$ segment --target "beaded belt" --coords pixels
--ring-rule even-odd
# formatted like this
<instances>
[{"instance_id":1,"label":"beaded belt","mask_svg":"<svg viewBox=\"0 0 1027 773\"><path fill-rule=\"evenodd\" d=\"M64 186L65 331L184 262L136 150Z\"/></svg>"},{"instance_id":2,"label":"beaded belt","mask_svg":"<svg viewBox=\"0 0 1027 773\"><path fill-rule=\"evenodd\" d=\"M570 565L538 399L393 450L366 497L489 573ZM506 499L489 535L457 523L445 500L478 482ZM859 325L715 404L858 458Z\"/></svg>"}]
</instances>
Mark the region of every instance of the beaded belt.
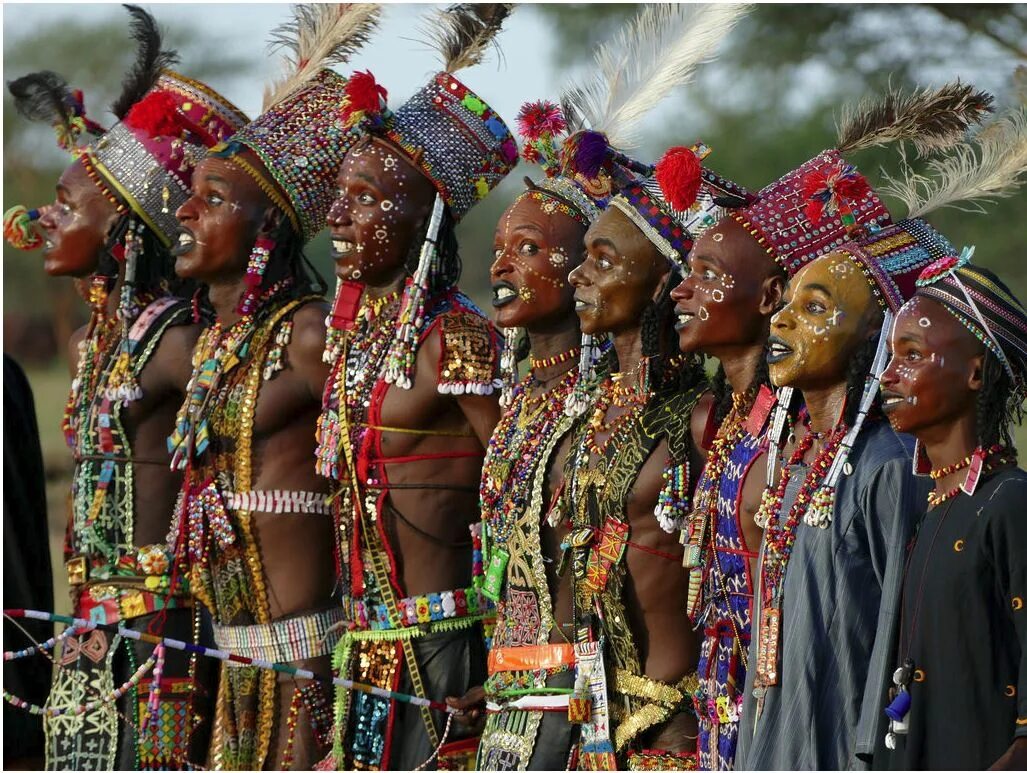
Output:
<instances>
[{"instance_id":1,"label":"beaded belt","mask_svg":"<svg viewBox=\"0 0 1027 773\"><path fill-rule=\"evenodd\" d=\"M153 592L142 589L137 584L128 586L110 583L98 583L84 588L78 596L75 606L75 616L99 625L111 625L164 610L187 608L192 607L192 599L164 595L160 592Z\"/></svg>"},{"instance_id":2,"label":"beaded belt","mask_svg":"<svg viewBox=\"0 0 1027 773\"><path fill-rule=\"evenodd\" d=\"M492 611L492 604L476 587L466 588L405 598L397 600L397 606L401 619L400 626L394 626L389 619L387 606L383 604L368 604L362 600L349 597L344 598L342 604L347 613L347 617L358 629L384 630L413 627L432 622L484 615Z\"/></svg>"},{"instance_id":3,"label":"beaded belt","mask_svg":"<svg viewBox=\"0 0 1027 773\"><path fill-rule=\"evenodd\" d=\"M336 607L315 613L276 621L266 624L243 626L228 626L214 625L214 639L218 648L244 657L271 663L289 663L330 654L341 636L338 624L346 619L345 610Z\"/></svg>"},{"instance_id":4,"label":"beaded belt","mask_svg":"<svg viewBox=\"0 0 1027 773\"><path fill-rule=\"evenodd\" d=\"M280 514L298 514L331 515L332 511L326 494L312 492L279 490L252 490L239 493L223 492L222 496L226 509Z\"/></svg>"}]
</instances>

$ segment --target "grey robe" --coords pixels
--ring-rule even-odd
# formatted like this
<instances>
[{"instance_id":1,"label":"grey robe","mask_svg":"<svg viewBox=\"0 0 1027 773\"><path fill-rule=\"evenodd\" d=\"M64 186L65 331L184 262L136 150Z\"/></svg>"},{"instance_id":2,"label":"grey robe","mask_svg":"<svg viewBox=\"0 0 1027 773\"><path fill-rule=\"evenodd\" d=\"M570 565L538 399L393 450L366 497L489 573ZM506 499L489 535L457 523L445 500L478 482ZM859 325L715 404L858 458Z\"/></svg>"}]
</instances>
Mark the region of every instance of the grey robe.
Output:
<instances>
[{"instance_id":1,"label":"grey robe","mask_svg":"<svg viewBox=\"0 0 1027 773\"><path fill-rule=\"evenodd\" d=\"M929 478L916 479L912 474L912 438L897 436L884 420L866 424L849 458L853 472L839 481L832 522L825 530L799 522L783 585L779 685L768 689L758 721L752 691L756 668L748 669L736 762L738 769L863 769L873 750L875 736L882 719L881 698L888 680L889 660L901 588L905 546L926 505ZM781 508L787 514L805 476L804 467L793 473ZM758 584L749 661L756 663L757 621L761 604Z\"/></svg>"}]
</instances>

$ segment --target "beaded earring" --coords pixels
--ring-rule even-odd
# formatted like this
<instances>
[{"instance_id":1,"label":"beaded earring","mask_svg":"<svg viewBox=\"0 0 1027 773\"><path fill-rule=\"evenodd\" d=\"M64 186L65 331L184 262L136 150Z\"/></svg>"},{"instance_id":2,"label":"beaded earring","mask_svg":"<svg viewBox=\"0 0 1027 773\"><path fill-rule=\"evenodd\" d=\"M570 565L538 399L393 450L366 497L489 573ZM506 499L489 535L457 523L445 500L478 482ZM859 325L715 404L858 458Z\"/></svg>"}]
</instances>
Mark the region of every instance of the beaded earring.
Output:
<instances>
[{"instance_id":1,"label":"beaded earring","mask_svg":"<svg viewBox=\"0 0 1027 773\"><path fill-rule=\"evenodd\" d=\"M784 444L785 432L787 428L789 412L792 403L794 392L794 387L783 387L777 390L776 406L771 421L768 436L767 471L766 484L768 488L773 488L776 484L777 468Z\"/></svg>"},{"instance_id":2,"label":"beaded earring","mask_svg":"<svg viewBox=\"0 0 1027 773\"><path fill-rule=\"evenodd\" d=\"M599 347L595 338L589 334L583 334L581 340L581 347L579 363L579 376L574 388L565 401L565 412L568 417L577 418L583 415L589 407L589 392L594 373L594 367L599 355Z\"/></svg>"},{"instance_id":3,"label":"beaded earring","mask_svg":"<svg viewBox=\"0 0 1027 773\"><path fill-rule=\"evenodd\" d=\"M404 297L397 322L396 336L386 357L384 369L384 380L403 389L412 388L417 343L424 321L424 309L432 277L438 272L438 257L437 242L444 210L444 202L440 195L436 194L425 238L414 275L404 291Z\"/></svg>"},{"instance_id":4,"label":"beaded earring","mask_svg":"<svg viewBox=\"0 0 1027 773\"><path fill-rule=\"evenodd\" d=\"M264 274L267 268L269 257L276 244L271 238L262 235L257 237L250 254L245 277L245 289L235 312L243 316L251 316L256 309Z\"/></svg>"},{"instance_id":5,"label":"beaded earring","mask_svg":"<svg viewBox=\"0 0 1027 773\"><path fill-rule=\"evenodd\" d=\"M123 242L123 280L118 305L117 314L121 327L119 350L111 369L103 394L108 400L126 402L130 402L141 399L143 395L132 367L131 356L135 347L130 335L132 321L141 313L140 304L135 292L135 283L138 260L142 250L142 224L134 219L129 219Z\"/></svg>"},{"instance_id":6,"label":"beaded earring","mask_svg":"<svg viewBox=\"0 0 1027 773\"><path fill-rule=\"evenodd\" d=\"M500 376L502 383L500 405L504 409L510 406L514 389L518 381L517 358L517 347L521 332L521 328L511 327L503 330L503 346L500 358Z\"/></svg>"}]
</instances>

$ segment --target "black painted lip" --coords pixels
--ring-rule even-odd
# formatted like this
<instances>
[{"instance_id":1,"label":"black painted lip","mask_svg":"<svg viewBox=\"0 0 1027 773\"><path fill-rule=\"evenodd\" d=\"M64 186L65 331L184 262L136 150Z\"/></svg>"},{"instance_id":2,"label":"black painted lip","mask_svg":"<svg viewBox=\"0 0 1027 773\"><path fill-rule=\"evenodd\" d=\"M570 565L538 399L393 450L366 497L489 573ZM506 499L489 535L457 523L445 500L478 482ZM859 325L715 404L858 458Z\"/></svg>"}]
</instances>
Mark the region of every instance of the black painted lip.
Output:
<instances>
[{"instance_id":1,"label":"black painted lip","mask_svg":"<svg viewBox=\"0 0 1027 773\"><path fill-rule=\"evenodd\" d=\"M195 235L188 228L180 227L175 232L173 245L170 249L170 253L174 256L179 256L189 253L195 246ZM179 237L183 234L187 234L193 239L188 243L184 244L179 241Z\"/></svg>"},{"instance_id":2,"label":"black painted lip","mask_svg":"<svg viewBox=\"0 0 1027 773\"><path fill-rule=\"evenodd\" d=\"M512 302L517 299L517 288L508 282L503 281L492 284L492 291L493 293L492 304L494 308L500 308ZM502 288L513 290L514 295L503 298L497 298L497 291Z\"/></svg>"},{"instance_id":3,"label":"black painted lip","mask_svg":"<svg viewBox=\"0 0 1027 773\"><path fill-rule=\"evenodd\" d=\"M907 396L897 392L891 391L886 391L882 390L881 395L881 408L884 413L889 413L894 411L906 403ZM900 401L892 404L887 404L886 401L891 398L900 398Z\"/></svg>"},{"instance_id":4,"label":"black painted lip","mask_svg":"<svg viewBox=\"0 0 1027 773\"><path fill-rule=\"evenodd\" d=\"M770 336L768 339L768 345L767 362L770 364L776 364L786 359L794 353L794 350L782 339L776 336ZM768 348L775 343L786 348L787 351L779 354L772 354Z\"/></svg>"}]
</instances>

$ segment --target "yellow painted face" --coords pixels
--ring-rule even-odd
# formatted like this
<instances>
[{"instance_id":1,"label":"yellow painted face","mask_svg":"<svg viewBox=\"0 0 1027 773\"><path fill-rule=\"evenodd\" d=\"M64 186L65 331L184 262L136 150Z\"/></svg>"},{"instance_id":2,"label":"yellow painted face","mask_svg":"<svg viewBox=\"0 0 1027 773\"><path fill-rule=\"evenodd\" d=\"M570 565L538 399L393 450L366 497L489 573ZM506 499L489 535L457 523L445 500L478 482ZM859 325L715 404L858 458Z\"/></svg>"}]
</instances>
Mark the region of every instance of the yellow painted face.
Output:
<instances>
[{"instance_id":1,"label":"yellow painted face","mask_svg":"<svg viewBox=\"0 0 1027 773\"><path fill-rule=\"evenodd\" d=\"M770 378L775 386L792 386L801 390L825 388L845 380L847 367L852 356L872 331L872 324L880 321L881 311L868 280L851 259L841 253L831 253L808 264L792 279L785 293L785 307L772 318L768 358Z\"/></svg>"}]
</instances>

